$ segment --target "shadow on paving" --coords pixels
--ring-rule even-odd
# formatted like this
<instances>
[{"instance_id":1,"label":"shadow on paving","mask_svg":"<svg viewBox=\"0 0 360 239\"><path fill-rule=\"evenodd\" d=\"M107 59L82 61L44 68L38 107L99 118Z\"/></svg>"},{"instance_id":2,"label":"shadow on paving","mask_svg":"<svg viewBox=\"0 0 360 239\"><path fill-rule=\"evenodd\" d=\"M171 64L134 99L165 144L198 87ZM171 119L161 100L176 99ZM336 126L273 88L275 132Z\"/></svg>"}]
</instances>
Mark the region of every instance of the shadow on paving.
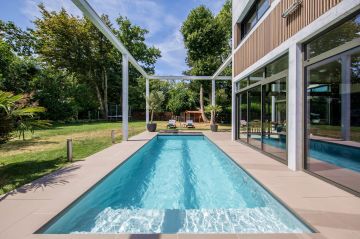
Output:
<instances>
[{"instance_id":1,"label":"shadow on paving","mask_svg":"<svg viewBox=\"0 0 360 239\"><path fill-rule=\"evenodd\" d=\"M43 173L57 165L61 165L65 161L65 157L59 157L53 160L36 162L31 161L15 163L10 164L0 167L0 188L12 181L15 183L22 185L24 181L35 180L14 190L7 193L3 196L0 196L0 202L9 196L14 195L20 193L25 193L31 191L35 191L39 189L43 190L47 187L53 187L66 184L70 181L66 180L72 175L71 173L81 167L77 165L71 165L39 178L36 174ZM7 178L10 174L12 178ZM18 180L20 176L22 179Z\"/></svg>"}]
</instances>

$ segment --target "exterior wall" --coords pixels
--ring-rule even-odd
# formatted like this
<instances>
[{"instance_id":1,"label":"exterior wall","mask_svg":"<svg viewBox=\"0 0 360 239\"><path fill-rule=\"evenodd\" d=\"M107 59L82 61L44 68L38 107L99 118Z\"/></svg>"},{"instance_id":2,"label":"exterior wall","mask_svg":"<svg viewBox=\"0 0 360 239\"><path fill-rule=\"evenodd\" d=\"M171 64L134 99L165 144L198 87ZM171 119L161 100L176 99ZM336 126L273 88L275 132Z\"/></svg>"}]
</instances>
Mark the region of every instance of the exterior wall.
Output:
<instances>
[{"instance_id":1,"label":"exterior wall","mask_svg":"<svg viewBox=\"0 0 360 239\"><path fill-rule=\"evenodd\" d=\"M301 8L287 18L282 18L281 15L293 2L293 0L281 0L257 27L245 41L241 45L236 51L234 56L235 64L235 76L237 75L285 41L315 20L343 0L304 0ZM234 32L235 44L238 42L239 32L237 25L235 25L236 32ZM275 0L272 4L276 4Z\"/></svg>"},{"instance_id":2,"label":"exterior wall","mask_svg":"<svg viewBox=\"0 0 360 239\"><path fill-rule=\"evenodd\" d=\"M335 24L356 11L360 9L360 0L304 0L301 10L287 20L281 17L282 12L287 8L288 4L294 2L291 0L273 0L270 8L258 23L245 38L236 49L233 49L233 88L235 87L235 82L245 77L274 60L285 53L289 52L288 99L287 109L288 115L288 167L293 170L300 170L303 168L304 149L304 98L303 59L302 44L329 27ZM235 115L236 111L233 110L233 132L232 138L235 139ZM233 90L233 109L235 109L235 90ZM234 45L236 40L234 31L233 38ZM236 21L233 26L236 27Z\"/></svg>"}]
</instances>

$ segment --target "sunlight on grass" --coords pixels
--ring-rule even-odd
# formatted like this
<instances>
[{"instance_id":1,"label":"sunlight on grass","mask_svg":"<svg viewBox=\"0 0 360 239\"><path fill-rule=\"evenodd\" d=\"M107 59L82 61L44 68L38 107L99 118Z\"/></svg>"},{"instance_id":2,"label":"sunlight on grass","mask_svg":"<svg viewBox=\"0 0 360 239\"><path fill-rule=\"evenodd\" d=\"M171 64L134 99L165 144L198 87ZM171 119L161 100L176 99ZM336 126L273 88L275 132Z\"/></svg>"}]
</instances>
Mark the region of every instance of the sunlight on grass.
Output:
<instances>
[{"instance_id":1,"label":"sunlight on grass","mask_svg":"<svg viewBox=\"0 0 360 239\"><path fill-rule=\"evenodd\" d=\"M0 145L0 195L10 191L69 164L66 160L66 139L73 138L73 153L74 161L81 160L112 145L111 138L111 130L115 130L116 134L116 143L120 143L122 138L121 131L121 122L92 122L94 123L62 124L53 125L50 129L35 131L34 135L27 133L25 141L17 139L14 139L4 145ZM129 122L129 137L145 131L145 122ZM191 130L209 130L209 124L203 123L195 123L196 128ZM166 129L167 122L158 122L158 130L162 130ZM232 128L228 125L220 125L218 129L228 131ZM178 122L178 130L188 130L188 129L180 127Z\"/></svg>"}]
</instances>

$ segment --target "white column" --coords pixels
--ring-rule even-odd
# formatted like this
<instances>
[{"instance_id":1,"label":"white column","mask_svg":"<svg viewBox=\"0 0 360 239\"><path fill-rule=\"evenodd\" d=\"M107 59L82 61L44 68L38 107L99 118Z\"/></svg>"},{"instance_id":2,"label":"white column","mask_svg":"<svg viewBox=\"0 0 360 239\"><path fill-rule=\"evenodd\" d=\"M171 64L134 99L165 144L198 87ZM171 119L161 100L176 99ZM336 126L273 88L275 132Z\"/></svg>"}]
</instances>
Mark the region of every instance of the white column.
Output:
<instances>
[{"instance_id":1,"label":"white column","mask_svg":"<svg viewBox=\"0 0 360 239\"><path fill-rule=\"evenodd\" d=\"M235 92L235 82L232 82L232 110L231 127L231 137L232 141L234 141L236 137L235 135L236 133L236 106L235 99L236 101Z\"/></svg>"},{"instance_id":2,"label":"white column","mask_svg":"<svg viewBox=\"0 0 360 239\"><path fill-rule=\"evenodd\" d=\"M148 100L150 95L149 83L149 79L147 77L146 82L146 124L150 123L149 122L149 104Z\"/></svg>"},{"instance_id":3,"label":"white column","mask_svg":"<svg viewBox=\"0 0 360 239\"><path fill-rule=\"evenodd\" d=\"M128 55L124 54L122 56L122 128L123 140L126 141L128 140L128 81L129 83L128 65L129 61L128 60Z\"/></svg>"},{"instance_id":4,"label":"white column","mask_svg":"<svg viewBox=\"0 0 360 239\"><path fill-rule=\"evenodd\" d=\"M304 103L304 96L303 94L304 88L302 72L303 63L302 58L301 45L293 44L289 49L289 69L287 85L288 85L288 93L287 113L288 117L287 126L288 162L288 168L295 171L302 169L303 165L304 137L304 131L303 133L304 125L303 119Z\"/></svg>"},{"instance_id":5,"label":"white column","mask_svg":"<svg viewBox=\"0 0 360 239\"><path fill-rule=\"evenodd\" d=\"M351 119L351 57L347 55L346 55L342 57L342 66L343 68L342 73L341 94L341 126L342 136L343 140L347 140L347 141L351 139L350 135Z\"/></svg>"},{"instance_id":6,"label":"white column","mask_svg":"<svg viewBox=\"0 0 360 239\"><path fill-rule=\"evenodd\" d=\"M214 107L216 103L215 97L216 99L216 92L215 94L216 89L214 88L216 88L215 83L215 79L212 79L212 96L211 103Z\"/></svg>"}]
</instances>

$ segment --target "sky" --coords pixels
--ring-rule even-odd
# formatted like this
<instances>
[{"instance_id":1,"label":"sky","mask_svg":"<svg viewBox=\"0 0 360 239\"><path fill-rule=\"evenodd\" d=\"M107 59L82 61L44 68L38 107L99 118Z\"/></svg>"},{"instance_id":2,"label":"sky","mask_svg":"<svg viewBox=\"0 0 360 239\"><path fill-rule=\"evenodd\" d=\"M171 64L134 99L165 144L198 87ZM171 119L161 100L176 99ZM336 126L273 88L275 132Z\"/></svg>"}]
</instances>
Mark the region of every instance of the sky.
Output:
<instances>
[{"instance_id":1,"label":"sky","mask_svg":"<svg viewBox=\"0 0 360 239\"><path fill-rule=\"evenodd\" d=\"M185 60L186 54L180 29L182 23L192 9L202 4L205 5L215 14L217 14L226 0L87 0L99 14L108 14L113 21L119 15L126 16L133 23L149 30L149 34L146 37L146 43L151 46L155 46L161 50L162 56L158 61L155 68L157 75L181 75L183 71L187 69ZM59 10L62 6L68 11L75 15L81 16L82 14L70 0L0 0L0 19L6 21L13 21L17 25L23 28L33 27L32 20L39 16L39 12L36 6L42 1L48 10Z\"/></svg>"}]
</instances>

